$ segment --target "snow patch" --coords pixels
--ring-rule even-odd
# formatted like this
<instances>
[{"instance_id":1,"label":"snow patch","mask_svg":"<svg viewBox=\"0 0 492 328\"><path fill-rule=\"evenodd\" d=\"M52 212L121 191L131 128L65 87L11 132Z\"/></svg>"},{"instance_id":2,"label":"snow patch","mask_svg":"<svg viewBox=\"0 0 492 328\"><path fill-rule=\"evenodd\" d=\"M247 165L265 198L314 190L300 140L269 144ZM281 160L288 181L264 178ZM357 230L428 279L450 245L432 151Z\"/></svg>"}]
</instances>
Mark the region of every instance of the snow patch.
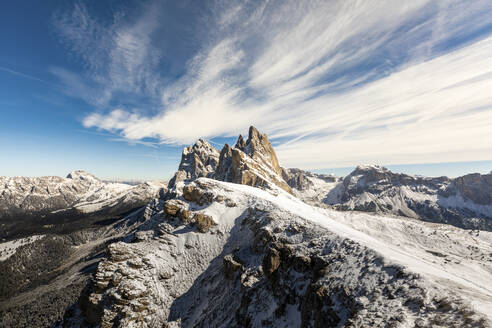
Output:
<instances>
[{"instance_id":1,"label":"snow patch","mask_svg":"<svg viewBox=\"0 0 492 328\"><path fill-rule=\"evenodd\" d=\"M20 247L34 242L44 237L46 235L32 235L32 236L24 238L17 239L10 241L2 243L0 243L0 261L4 261L10 257L15 254L16 250Z\"/></svg>"}]
</instances>

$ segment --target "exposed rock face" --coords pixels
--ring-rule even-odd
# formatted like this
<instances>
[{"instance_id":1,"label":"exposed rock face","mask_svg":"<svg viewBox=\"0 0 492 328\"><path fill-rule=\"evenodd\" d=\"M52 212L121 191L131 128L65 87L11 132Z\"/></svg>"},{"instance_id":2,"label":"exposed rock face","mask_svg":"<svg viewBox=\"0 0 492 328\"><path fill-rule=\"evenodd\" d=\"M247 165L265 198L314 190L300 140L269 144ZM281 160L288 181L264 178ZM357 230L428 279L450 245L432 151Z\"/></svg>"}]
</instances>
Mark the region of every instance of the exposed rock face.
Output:
<instances>
[{"instance_id":1,"label":"exposed rock face","mask_svg":"<svg viewBox=\"0 0 492 328\"><path fill-rule=\"evenodd\" d=\"M291 188L294 188L300 191L303 191L313 187L314 185L312 181L306 178L308 173L310 173L299 169L286 169L282 168L282 176Z\"/></svg>"},{"instance_id":2,"label":"exposed rock face","mask_svg":"<svg viewBox=\"0 0 492 328\"><path fill-rule=\"evenodd\" d=\"M276 154L266 134L261 134L255 127L251 126L249 130L248 140L245 143L241 135L235 147L251 157L255 161L271 169L280 176L282 173Z\"/></svg>"},{"instance_id":3,"label":"exposed rock face","mask_svg":"<svg viewBox=\"0 0 492 328\"><path fill-rule=\"evenodd\" d=\"M290 187L299 191L305 191L311 189L315 187L315 183L313 182L313 178L316 179L321 180L327 183L331 183L335 182L339 179L333 175L321 174L317 174L295 168L290 168L288 169L282 168L282 175L283 179L287 182Z\"/></svg>"},{"instance_id":4,"label":"exposed rock face","mask_svg":"<svg viewBox=\"0 0 492 328\"><path fill-rule=\"evenodd\" d=\"M202 177L210 177L214 175L218 164L220 155L218 151L206 141L200 138L194 145L188 147L183 150L180 164L178 170L173 178L169 181L169 187L173 187L178 181L190 181Z\"/></svg>"},{"instance_id":5,"label":"exposed rock face","mask_svg":"<svg viewBox=\"0 0 492 328\"><path fill-rule=\"evenodd\" d=\"M30 178L26 177L0 177L0 218L14 218L20 216L35 216L48 215L52 212L72 209L81 213L93 213L97 212L114 213L127 211L133 208L145 205L152 199L164 193L165 185L160 183L145 183L135 186L117 183L107 183L84 171L75 171L70 173L64 178L54 176Z\"/></svg>"},{"instance_id":6,"label":"exposed rock face","mask_svg":"<svg viewBox=\"0 0 492 328\"><path fill-rule=\"evenodd\" d=\"M231 181L233 178L233 174L236 174L231 170L232 164L232 153L233 149L226 143L221 151L219 159L219 163L216 171L214 175L214 179L215 178L222 181ZM240 136L240 137L242 141L242 137Z\"/></svg>"},{"instance_id":7,"label":"exposed rock face","mask_svg":"<svg viewBox=\"0 0 492 328\"><path fill-rule=\"evenodd\" d=\"M216 224L211 216L203 214L204 213L198 213L193 216L193 221L195 222L198 231L204 233L208 232L211 227L216 225Z\"/></svg>"},{"instance_id":8,"label":"exposed rock face","mask_svg":"<svg viewBox=\"0 0 492 328\"><path fill-rule=\"evenodd\" d=\"M492 171L491 173L483 175L477 173L473 174L469 174L455 179L453 181L454 186L464 198L470 200L476 204L485 205L492 205Z\"/></svg>"},{"instance_id":9,"label":"exposed rock face","mask_svg":"<svg viewBox=\"0 0 492 328\"><path fill-rule=\"evenodd\" d=\"M224 257L223 261L224 271L228 279L234 279L236 272L237 272L243 269L242 265L235 260L233 254L229 254Z\"/></svg>"},{"instance_id":10,"label":"exposed rock face","mask_svg":"<svg viewBox=\"0 0 492 328\"><path fill-rule=\"evenodd\" d=\"M326 206L325 204L329 198L328 195L334 194L338 190L336 188L339 184L340 178L333 176L335 175L321 174L317 174L294 168L286 169L282 167L282 177L288 184L293 192L294 195L305 202L312 205L319 206Z\"/></svg>"},{"instance_id":11,"label":"exposed rock face","mask_svg":"<svg viewBox=\"0 0 492 328\"><path fill-rule=\"evenodd\" d=\"M232 148L226 143L220 153L213 147L205 141L200 139L195 145L188 147L184 149L179 169L169 184L170 188L174 187L178 181L190 182L200 177L207 177L219 180L263 188L267 188L273 184L292 194L292 190L282 176L282 169L279 164L276 154L266 134L262 134L255 128L252 125L249 130L249 135L246 141L240 135L234 148Z\"/></svg>"},{"instance_id":12,"label":"exposed rock face","mask_svg":"<svg viewBox=\"0 0 492 328\"><path fill-rule=\"evenodd\" d=\"M340 236L317 224L310 222L282 207L289 198L283 194L269 199L278 199L276 204L268 200L271 194L253 190L242 193L232 185L208 179L198 179L191 185L200 190L196 194L210 194L212 201L204 207L184 198L182 193L168 194L161 212L156 213L138 229L143 232L149 232L149 238L139 238L131 243L120 242L109 245L105 260L100 263L93 282L79 301L81 312L75 311L65 317L65 323L87 321L93 326L110 327L367 327L403 326L487 327L488 322L481 314L476 312L455 292L456 285L440 288L400 265L394 263L377 252L354 241ZM183 209L199 215L217 218L213 231L201 233L186 228L187 224L178 218ZM443 248L453 245L461 250L478 241L467 235L466 244L448 242ZM489 251L481 248L486 242L479 241L480 245L476 258L481 258ZM293 208L302 207L299 213L309 210L308 206L299 201ZM225 206L227 198L239 204L233 208ZM408 236L417 243L426 242L427 238L419 239ZM364 214L354 213L356 223ZM441 236L445 243L449 237Z\"/></svg>"},{"instance_id":13,"label":"exposed rock face","mask_svg":"<svg viewBox=\"0 0 492 328\"><path fill-rule=\"evenodd\" d=\"M213 198L213 194L205 192L200 188L193 184L190 184L183 187L183 195L184 199L195 203L199 205L202 205L211 202Z\"/></svg>"},{"instance_id":14,"label":"exposed rock face","mask_svg":"<svg viewBox=\"0 0 492 328\"><path fill-rule=\"evenodd\" d=\"M265 188L272 184L277 186L290 193L293 191L282 177L282 170L279 164L274 150L266 134L260 134L257 129L251 126L249 130L249 136L245 142L241 134L239 137L234 148L226 144L223 149L220 155L220 160L217 171L214 177L219 180L259 187Z\"/></svg>"},{"instance_id":15,"label":"exposed rock face","mask_svg":"<svg viewBox=\"0 0 492 328\"><path fill-rule=\"evenodd\" d=\"M431 178L394 173L386 168L377 166L358 166L351 174L344 178L342 182L327 195L323 202L344 210L355 210L380 213L388 213L410 217L432 222L447 223L460 227L492 230L492 192L491 175L472 174L454 179L443 177Z\"/></svg>"}]
</instances>

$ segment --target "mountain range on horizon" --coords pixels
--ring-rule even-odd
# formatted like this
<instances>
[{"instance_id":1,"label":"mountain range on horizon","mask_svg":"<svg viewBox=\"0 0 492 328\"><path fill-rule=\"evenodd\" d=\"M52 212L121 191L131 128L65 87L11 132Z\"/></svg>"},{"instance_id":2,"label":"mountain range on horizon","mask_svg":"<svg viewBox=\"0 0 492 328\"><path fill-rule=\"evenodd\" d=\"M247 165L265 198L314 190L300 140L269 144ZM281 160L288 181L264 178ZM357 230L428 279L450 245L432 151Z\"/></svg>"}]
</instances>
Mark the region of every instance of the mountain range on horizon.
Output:
<instances>
[{"instance_id":1,"label":"mountain range on horizon","mask_svg":"<svg viewBox=\"0 0 492 328\"><path fill-rule=\"evenodd\" d=\"M1 276L0 323L7 327L46 326L61 327L189 327L193 326L264 327L397 326L489 327L491 323L487 309L492 303L492 293L488 288L492 263L492 174L469 174L456 178L430 178L394 173L381 166L360 165L345 178L282 167L267 136L251 126L247 138L239 136L233 148L227 144L219 151L203 139L184 149L178 170L167 185L156 182L133 186L102 181L83 171L73 171L65 177L0 178L1 229L3 241L0 245L0 272Z\"/></svg>"},{"instance_id":2,"label":"mountain range on horizon","mask_svg":"<svg viewBox=\"0 0 492 328\"><path fill-rule=\"evenodd\" d=\"M395 1L391 0L212 0L202 1L128 0L23 1L0 1L0 328L492 328L492 1L440 0Z\"/></svg>"}]
</instances>

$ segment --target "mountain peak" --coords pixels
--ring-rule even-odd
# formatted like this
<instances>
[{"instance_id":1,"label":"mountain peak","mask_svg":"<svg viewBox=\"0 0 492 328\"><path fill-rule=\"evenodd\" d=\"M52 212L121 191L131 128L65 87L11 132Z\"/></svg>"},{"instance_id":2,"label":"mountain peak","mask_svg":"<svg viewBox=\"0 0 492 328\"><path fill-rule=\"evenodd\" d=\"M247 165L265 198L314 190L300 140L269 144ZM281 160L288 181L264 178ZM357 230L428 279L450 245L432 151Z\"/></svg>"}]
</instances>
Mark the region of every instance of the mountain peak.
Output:
<instances>
[{"instance_id":1,"label":"mountain peak","mask_svg":"<svg viewBox=\"0 0 492 328\"><path fill-rule=\"evenodd\" d=\"M204 139L199 139L196 143L183 149L182 156L178 171L176 173L169 183L170 187L174 186L176 182L180 181L193 180L200 177L210 177L214 175L218 164L220 155L217 149Z\"/></svg>"},{"instance_id":2,"label":"mountain peak","mask_svg":"<svg viewBox=\"0 0 492 328\"><path fill-rule=\"evenodd\" d=\"M259 132L254 126L250 126L249 131L249 139L258 138L260 138L260 134Z\"/></svg>"},{"instance_id":3,"label":"mountain peak","mask_svg":"<svg viewBox=\"0 0 492 328\"><path fill-rule=\"evenodd\" d=\"M364 165L359 165L355 168L354 172L367 171L389 172L391 172L386 167L378 165L370 164L362 164Z\"/></svg>"},{"instance_id":4,"label":"mountain peak","mask_svg":"<svg viewBox=\"0 0 492 328\"><path fill-rule=\"evenodd\" d=\"M235 148L242 149L244 149L246 146L246 142L244 140L242 135L240 134L236 143Z\"/></svg>"},{"instance_id":5,"label":"mountain peak","mask_svg":"<svg viewBox=\"0 0 492 328\"><path fill-rule=\"evenodd\" d=\"M212 146L209 142L205 140L200 138L195 143L195 144L189 146L183 149L183 154L186 154L198 151L201 152L217 152L216 148Z\"/></svg>"},{"instance_id":6,"label":"mountain peak","mask_svg":"<svg viewBox=\"0 0 492 328\"><path fill-rule=\"evenodd\" d=\"M274 150L266 134L261 134L255 127L251 126L248 133L248 139L245 141L242 135L239 135L236 145L232 148L226 143L220 153L205 140L199 139L195 144L184 149L181 162L178 171L168 185L172 187L179 181L190 181L202 177L214 178L219 180L260 187L275 185L291 193L292 191L282 176L282 170L279 164Z\"/></svg>"},{"instance_id":7,"label":"mountain peak","mask_svg":"<svg viewBox=\"0 0 492 328\"><path fill-rule=\"evenodd\" d=\"M237 148L241 150L248 155L253 159L257 161L271 169L276 173L281 176L282 175L282 171L280 166L275 152L266 134L261 134L254 126L250 126L248 135L248 139L245 143L241 135L239 136L238 141L235 148Z\"/></svg>"},{"instance_id":8,"label":"mountain peak","mask_svg":"<svg viewBox=\"0 0 492 328\"><path fill-rule=\"evenodd\" d=\"M74 170L67 175L66 178L76 180L76 179L83 180L92 180L101 181L97 177L83 170Z\"/></svg>"}]
</instances>

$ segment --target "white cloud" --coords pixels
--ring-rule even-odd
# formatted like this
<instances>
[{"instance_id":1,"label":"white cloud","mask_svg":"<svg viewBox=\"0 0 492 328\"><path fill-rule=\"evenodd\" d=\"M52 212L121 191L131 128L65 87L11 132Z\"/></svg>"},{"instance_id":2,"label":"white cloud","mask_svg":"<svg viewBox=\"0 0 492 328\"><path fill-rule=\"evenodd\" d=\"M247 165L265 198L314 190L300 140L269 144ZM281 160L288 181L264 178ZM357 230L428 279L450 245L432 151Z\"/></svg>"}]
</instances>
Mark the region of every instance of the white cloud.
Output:
<instances>
[{"instance_id":1,"label":"white cloud","mask_svg":"<svg viewBox=\"0 0 492 328\"><path fill-rule=\"evenodd\" d=\"M279 156L284 165L312 168L347 166L363 162L375 162L390 164L492 159L492 136L489 128L492 122L492 101L489 94L492 86L492 40L484 31L492 22L487 14L492 8L491 2L441 1L420 0L411 2L379 1L268 1L253 6L247 2L216 5L220 13L213 17L217 22L208 39L199 41L202 49L188 62L186 72L182 77L164 86L150 67L155 67L160 58L151 35L160 20L152 12L129 29L117 29L110 58L115 67L109 73L112 89L161 92L162 109L154 115L121 109L92 113L84 119L84 125L110 131L129 140L154 138L164 143L190 143L200 137L231 136L243 131L253 123L277 140ZM82 30L92 30L81 23Z\"/></svg>"},{"instance_id":2,"label":"white cloud","mask_svg":"<svg viewBox=\"0 0 492 328\"><path fill-rule=\"evenodd\" d=\"M492 71L492 37L473 45L398 72L360 88L335 96L324 96L304 104L299 110L305 110L319 120L301 118L280 127L273 136L304 135L309 137L278 146L279 157L292 166L313 168L350 166L362 162L372 162L398 164L406 163L443 162L470 160L490 160L492 155L492 135L490 127L492 123L492 99L489 94L492 87L492 75L483 75ZM335 131L334 135L323 135L329 131ZM309 136L320 131L321 135ZM299 149L303 156L299 156Z\"/></svg>"},{"instance_id":3,"label":"white cloud","mask_svg":"<svg viewBox=\"0 0 492 328\"><path fill-rule=\"evenodd\" d=\"M67 93L71 94L89 89L93 89L98 92L82 92L78 95L89 103L102 107L107 106L112 99L118 101L113 96L119 92L124 92L144 95L149 98L155 97L159 99L160 85L160 75L156 68L159 63L159 53L152 43L152 35L158 26L160 7L152 4L145 6L142 13L138 12L133 15L126 15L122 13L115 13L112 21L102 22L93 18L84 4L75 4L72 11L60 13L54 16L54 22L60 37L60 41L68 47L70 56L78 59L86 74L80 75L63 68L56 67L51 70L66 86ZM68 74L72 76L67 79Z\"/></svg>"}]
</instances>

